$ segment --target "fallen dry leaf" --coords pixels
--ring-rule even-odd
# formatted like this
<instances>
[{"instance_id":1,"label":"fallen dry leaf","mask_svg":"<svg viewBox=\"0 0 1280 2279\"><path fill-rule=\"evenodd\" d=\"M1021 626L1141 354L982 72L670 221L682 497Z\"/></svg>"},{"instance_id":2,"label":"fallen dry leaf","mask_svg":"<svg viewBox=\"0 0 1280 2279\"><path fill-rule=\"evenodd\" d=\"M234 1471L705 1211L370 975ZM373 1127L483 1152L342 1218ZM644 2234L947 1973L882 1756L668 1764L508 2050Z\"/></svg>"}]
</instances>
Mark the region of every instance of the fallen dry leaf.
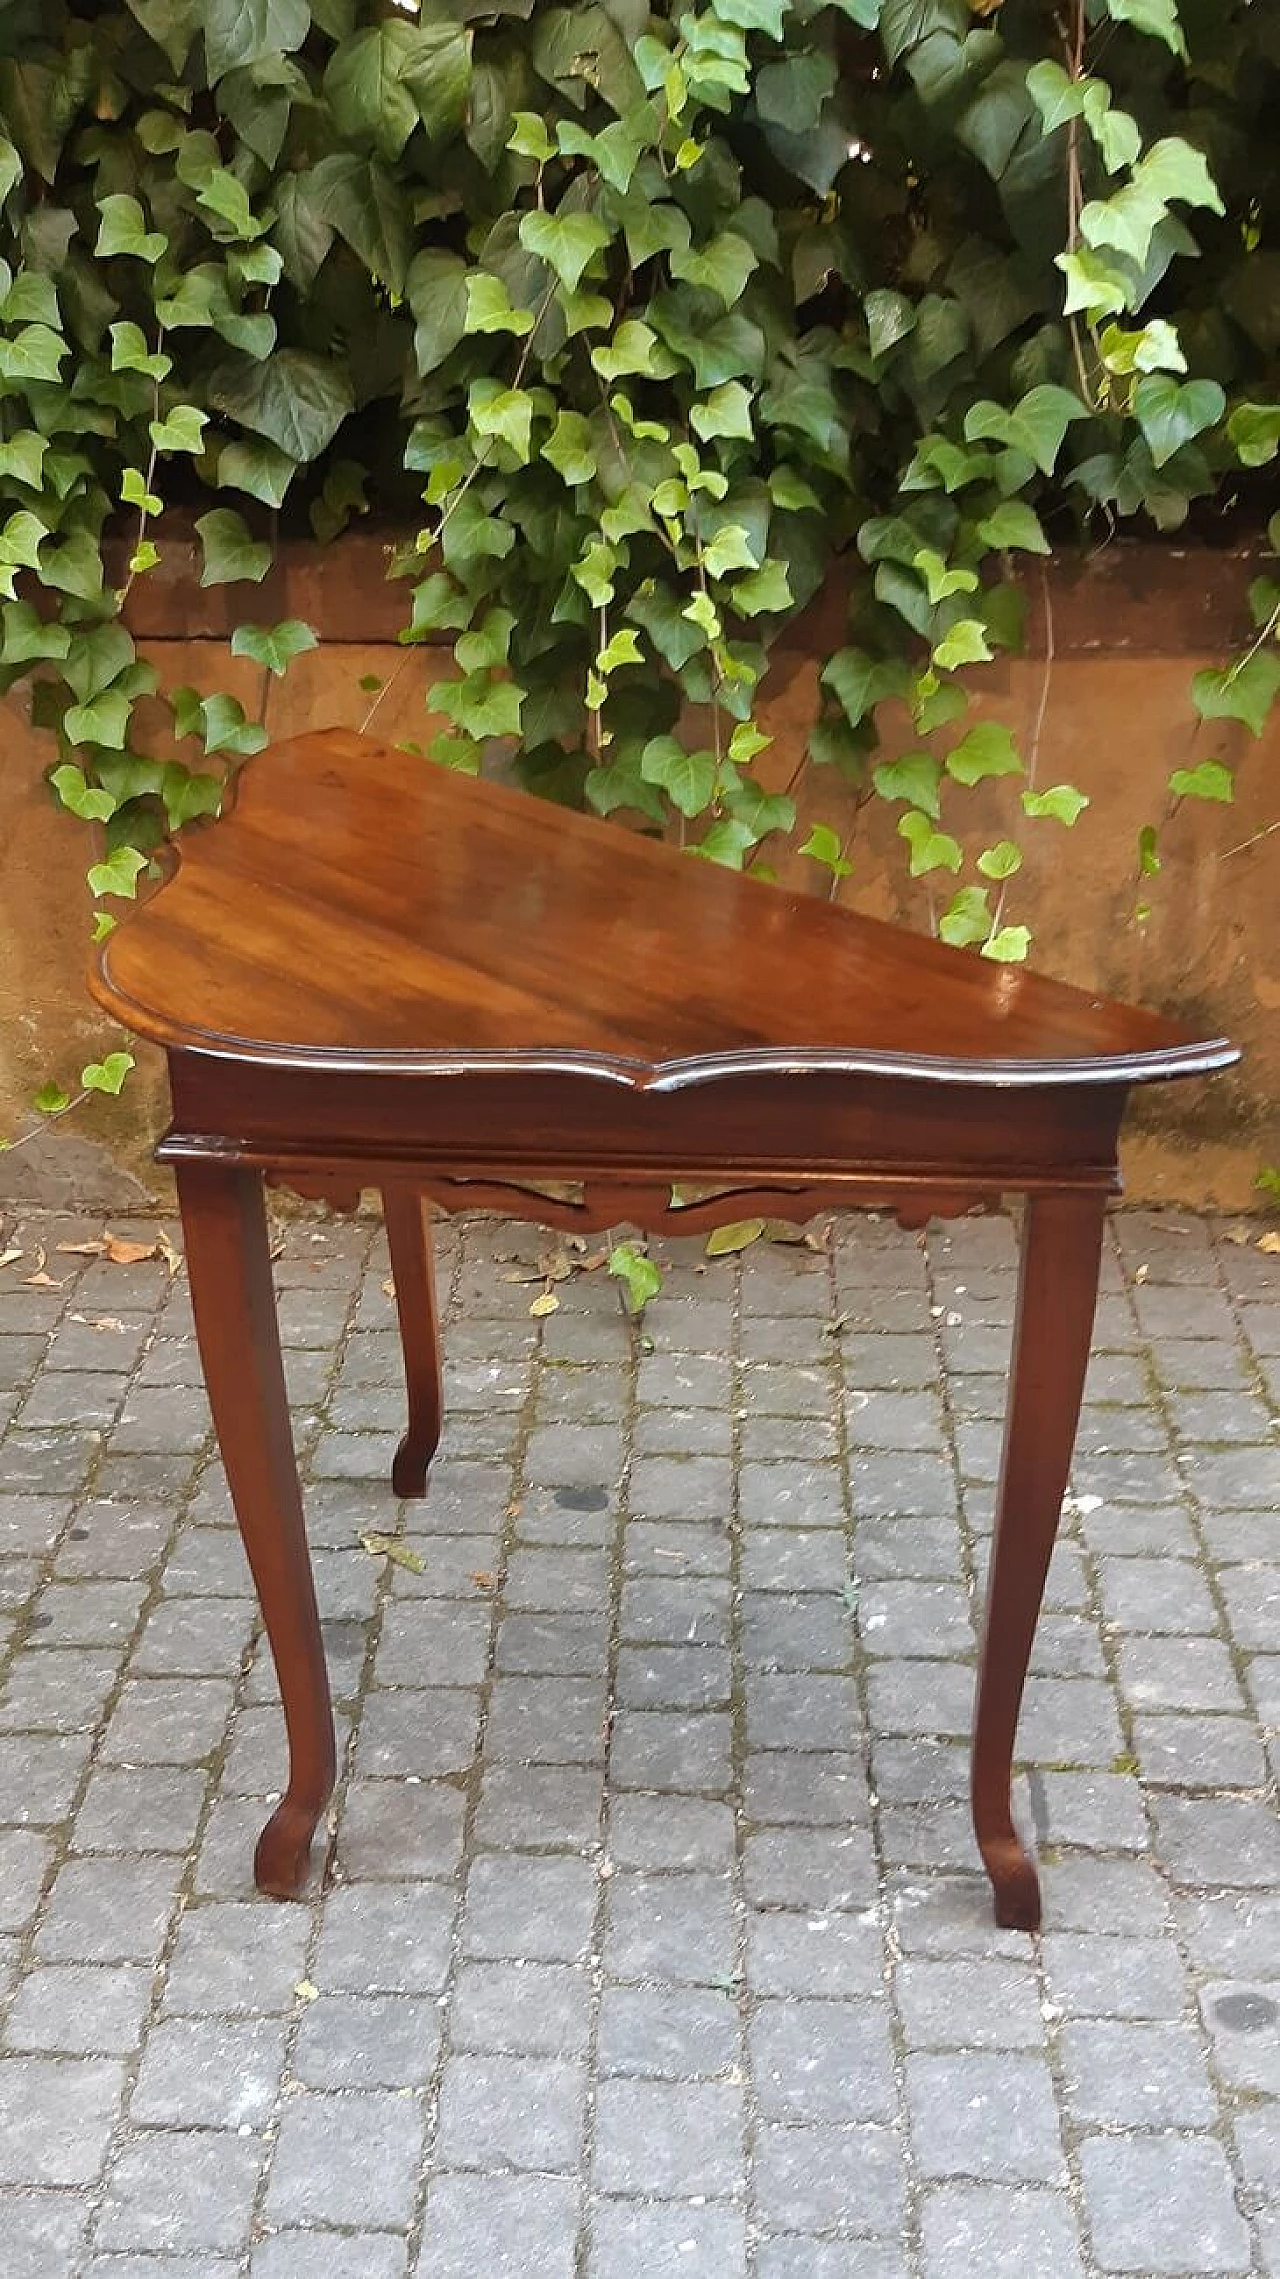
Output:
<instances>
[{"instance_id":1,"label":"fallen dry leaf","mask_svg":"<svg viewBox=\"0 0 1280 2279\"><path fill-rule=\"evenodd\" d=\"M7 1267L21 1260L25 1253L19 1248L9 1248L0 1255L0 1268Z\"/></svg>"},{"instance_id":2,"label":"fallen dry leaf","mask_svg":"<svg viewBox=\"0 0 1280 2279\"><path fill-rule=\"evenodd\" d=\"M583 1256L580 1262L581 1271L585 1273L593 1273L607 1265L609 1254L606 1249L600 1249Z\"/></svg>"},{"instance_id":3,"label":"fallen dry leaf","mask_svg":"<svg viewBox=\"0 0 1280 2279\"><path fill-rule=\"evenodd\" d=\"M470 1578L479 1590L490 1591L496 1588L496 1577L491 1573L480 1571L473 1571Z\"/></svg>"},{"instance_id":4,"label":"fallen dry leaf","mask_svg":"<svg viewBox=\"0 0 1280 2279\"><path fill-rule=\"evenodd\" d=\"M178 1252L165 1233L162 1230L157 1239L156 1249L168 1268L171 1278L175 1276L184 1264L182 1254Z\"/></svg>"},{"instance_id":5,"label":"fallen dry leaf","mask_svg":"<svg viewBox=\"0 0 1280 2279\"><path fill-rule=\"evenodd\" d=\"M543 1318L559 1310L560 1300L554 1291L546 1291L531 1303L528 1310L531 1317Z\"/></svg>"},{"instance_id":6,"label":"fallen dry leaf","mask_svg":"<svg viewBox=\"0 0 1280 2279\"><path fill-rule=\"evenodd\" d=\"M295 1984L293 1991L295 1997L307 2003L313 2002L319 1998L319 1989L313 1982L304 1978Z\"/></svg>"},{"instance_id":7,"label":"fallen dry leaf","mask_svg":"<svg viewBox=\"0 0 1280 2279\"><path fill-rule=\"evenodd\" d=\"M1269 1255L1280 1255L1280 1231L1269 1231L1258 1238L1256 1247L1259 1251Z\"/></svg>"},{"instance_id":8,"label":"fallen dry leaf","mask_svg":"<svg viewBox=\"0 0 1280 2279\"><path fill-rule=\"evenodd\" d=\"M143 1262L162 1254L171 1254L171 1248L164 1237L149 1242L118 1236L108 1230L103 1237L91 1239L81 1243L61 1243L56 1246L59 1254L83 1257L101 1257L113 1264L125 1266Z\"/></svg>"},{"instance_id":9,"label":"fallen dry leaf","mask_svg":"<svg viewBox=\"0 0 1280 2279\"><path fill-rule=\"evenodd\" d=\"M1133 1279L1136 1285L1143 1285L1149 1280L1150 1269L1149 1265L1145 1263L1138 1266L1134 1274Z\"/></svg>"},{"instance_id":10,"label":"fallen dry leaf","mask_svg":"<svg viewBox=\"0 0 1280 2279\"><path fill-rule=\"evenodd\" d=\"M40 1289L58 1290L66 1286L65 1281L55 1279L41 1269L29 1276L23 1278L23 1285Z\"/></svg>"},{"instance_id":11,"label":"fallen dry leaf","mask_svg":"<svg viewBox=\"0 0 1280 2279\"><path fill-rule=\"evenodd\" d=\"M108 1332L124 1334L126 1330L126 1324L117 1317L89 1317L77 1312L72 1312L68 1318L72 1322L98 1332Z\"/></svg>"},{"instance_id":12,"label":"fallen dry leaf","mask_svg":"<svg viewBox=\"0 0 1280 2279\"><path fill-rule=\"evenodd\" d=\"M401 1540L375 1531L361 1532L358 1538L360 1545L370 1556L387 1558L396 1564L412 1572L420 1574L424 1571L424 1563L421 1557Z\"/></svg>"},{"instance_id":13,"label":"fallen dry leaf","mask_svg":"<svg viewBox=\"0 0 1280 2279\"><path fill-rule=\"evenodd\" d=\"M1243 1225L1237 1224L1225 1230L1225 1240L1237 1246L1247 1246L1251 1238L1248 1229Z\"/></svg>"},{"instance_id":14,"label":"fallen dry leaf","mask_svg":"<svg viewBox=\"0 0 1280 2279\"><path fill-rule=\"evenodd\" d=\"M394 1299L396 1293L394 1278L389 1276L381 1283L382 1293L390 1299Z\"/></svg>"}]
</instances>

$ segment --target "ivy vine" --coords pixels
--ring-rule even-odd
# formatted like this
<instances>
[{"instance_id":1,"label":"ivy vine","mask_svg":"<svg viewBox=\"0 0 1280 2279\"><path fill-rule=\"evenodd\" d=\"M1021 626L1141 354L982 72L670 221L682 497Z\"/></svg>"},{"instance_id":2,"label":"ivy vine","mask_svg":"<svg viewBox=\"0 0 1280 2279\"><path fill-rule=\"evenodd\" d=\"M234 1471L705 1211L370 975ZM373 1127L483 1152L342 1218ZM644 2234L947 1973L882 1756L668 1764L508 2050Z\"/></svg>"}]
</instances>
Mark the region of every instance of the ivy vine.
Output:
<instances>
[{"instance_id":1,"label":"ivy vine","mask_svg":"<svg viewBox=\"0 0 1280 2279\"><path fill-rule=\"evenodd\" d=\"M475 772L494 738L509 740L532 789L678 835L698 858L757 868L796 827L795 798L762 782L755 706L770 647L841 560L852 565L849 643L825 660L807 762L894 806L906 862L944 939L1003 961L1023 958L1031 935L1015 904L1024 830L1070 831L1087 801L1073 784L1038 782L1035 752L998 721L965 719L984 664L1021 643L1028 567L1051 548L1119 525L1261 534L1280 555L1279 240L1280 5L1264 0L579 0L4 0L0 18L0 689L28 686L58 800L102 834L90 876L101 935L167 835L219 807L227 778L265 739L234 696L160 687L127 628L129 592L156 569L170 527L199 533L205 586L261 584L281 529L330 541L361 514L417 531L392 564L405 583L405 647L425 658L431 761ZM1249 592L1257 638L1189 691L1200 720L1262 729L1280 685L1280 579L1260 574ZM276 675L317 638L305 624L254 622L251 599L230 648ZM967 866L958 830L967 788L1003 779L1006 829ZM1167 803L1232 797L1227 745L1170 774ZM834 893L854 861L848 841L820 822L801 848ZM916 748L880 759L875 716L888 698L908 706ZM1143 878L1160 867L1158 820L1135 855Z\"/></svg>"}]
</instances>

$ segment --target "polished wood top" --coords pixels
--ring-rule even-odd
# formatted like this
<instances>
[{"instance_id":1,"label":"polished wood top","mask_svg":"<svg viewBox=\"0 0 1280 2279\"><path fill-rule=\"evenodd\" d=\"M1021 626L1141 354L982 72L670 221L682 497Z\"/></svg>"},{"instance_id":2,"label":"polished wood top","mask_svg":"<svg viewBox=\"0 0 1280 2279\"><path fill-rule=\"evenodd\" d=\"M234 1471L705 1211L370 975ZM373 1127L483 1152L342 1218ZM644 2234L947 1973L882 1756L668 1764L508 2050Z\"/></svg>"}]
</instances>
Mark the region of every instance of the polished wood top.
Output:
<instances>
[{"instance_id":1,"label":"polished wood top","mask_svg":"<svg viewBox=\"0 0 1280 2279\"><path fill-rule=\"evenodd\" d=\"M230 815L185 835L175 876L107 939L90 982L96 998L127 1027L169 1046L298 1066L420 1072L432 1068L575 1066L632 1085L674 1086L739 1069L821 1068L1015 1085L1126 1081L1207 1072L1239 1057L1224 1039L1201 1039L1182 1025L715 867L606 823L446 771L365 737L337 729L282 742L248 764Z\"/></svg>"}]
</instances>

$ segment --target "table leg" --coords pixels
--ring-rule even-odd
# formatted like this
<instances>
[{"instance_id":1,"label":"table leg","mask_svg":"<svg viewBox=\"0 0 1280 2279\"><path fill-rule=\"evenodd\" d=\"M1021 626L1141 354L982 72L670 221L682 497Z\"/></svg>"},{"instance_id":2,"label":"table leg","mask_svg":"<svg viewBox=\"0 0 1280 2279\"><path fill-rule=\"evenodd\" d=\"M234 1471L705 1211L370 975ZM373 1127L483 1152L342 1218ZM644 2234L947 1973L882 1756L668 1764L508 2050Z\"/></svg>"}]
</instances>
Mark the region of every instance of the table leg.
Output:
<instances>
[{"instance_id":1,"label":"table leg","mask_svg":"<svg viewBox=\"0 0 1280 2279\"><path fill-rule=\"evenodd\" d=\"M1010 1797L1014 1741L1028 1664L1071 1463L1096 1302L1106 1196L1087 1192L1031 1197L1026 1205L1008 1408L989 1575L986 1627L977 1691L972 1766L972 1802L976 1837L993 1886L996 1921L1004 1927L1034 1931L1040 1922L1040 1890L1035 1865L1013 1826Z\"/></svg>"},{"instance_id":2,"label":"table leg","mask_svg":"<svg viewBox=\"0 0 1280 2279\"><path fill-rule=\"evenodd\" d=\"M415 1189L391 1186L383 1190L383 1204L401 1334L408 1398L408 1423L393 1462L392 1485L398 1498L419 1498L425 1494L429 1464L439 1442L442 1422L442 1372L432 1238L428 1204Z\"/></svg>"},{"instance_id":3,"label":"table leg","mask_svg":"<svg viewBox=\"0 0 1280 2279\"><path fill-rule=\"evenodd\" d=\"M289 1778L282 1800L262 1831L255 1855L255 1878L260 1889L279 1897L295 1897L306 1880L312 1836L334 1786L335 1750L331 1703L282 1365L262 1183L258 1172L227 1165L183 1163L176 1169L192 1301L206 1385L239 1528L254 1580L280 1685L289 1745Z\"/></svg>"}]
</instances>

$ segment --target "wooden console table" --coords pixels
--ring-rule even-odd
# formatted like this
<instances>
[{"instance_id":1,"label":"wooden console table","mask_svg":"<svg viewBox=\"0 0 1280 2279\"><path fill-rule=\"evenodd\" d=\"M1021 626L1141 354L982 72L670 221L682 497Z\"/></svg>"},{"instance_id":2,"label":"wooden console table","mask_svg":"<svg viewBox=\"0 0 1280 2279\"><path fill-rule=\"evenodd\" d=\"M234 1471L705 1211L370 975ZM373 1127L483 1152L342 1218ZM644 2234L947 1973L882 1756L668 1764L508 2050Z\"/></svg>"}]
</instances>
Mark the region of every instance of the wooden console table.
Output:
<instances>
[{"instance_id":1,"label":"wooden console table","mask_svg":"<svg viewBox=\"0 0 1280 2279\"><path fill-rule=\"evenodd\" d=\"M103 1007L168 1052L174 1123L158 1154L176 1169L199 1346L228 1481L280 1679L289 1743L288 1785L256 1848L257 1883L280 1897L298 1893L335 1774L332 1713L283 1379L263 1196L264 1177L342 1202L374 1185L383 1195L407 1374L409 1423L392 1472L397 1495L421 1496L441 1425L441 1381L427 1199L450 1209L489 1206L564 1227L690 1231L757 1213L800 1219L843 1204L887 1207L912 1226L1017 1192L1026 1197L1012 1373L974 1727L972 1789L975 1828L1001 1924L1032 1929L1040 1918L1038 1875L1010 1817L1011 1759L1025 1676L1067 1478L1087 1362L1106 1198L1117 1187L1116 1140L1130 1084L1215 1071L1238 1057L1226 1041L727 872L601 822L451 774L348 732L286 742L252 762L230 817L185 839L177 875L108 939L91 986ZM672 1185L718 1192L679 1208Z\"/></svg>"}]
</instances>

